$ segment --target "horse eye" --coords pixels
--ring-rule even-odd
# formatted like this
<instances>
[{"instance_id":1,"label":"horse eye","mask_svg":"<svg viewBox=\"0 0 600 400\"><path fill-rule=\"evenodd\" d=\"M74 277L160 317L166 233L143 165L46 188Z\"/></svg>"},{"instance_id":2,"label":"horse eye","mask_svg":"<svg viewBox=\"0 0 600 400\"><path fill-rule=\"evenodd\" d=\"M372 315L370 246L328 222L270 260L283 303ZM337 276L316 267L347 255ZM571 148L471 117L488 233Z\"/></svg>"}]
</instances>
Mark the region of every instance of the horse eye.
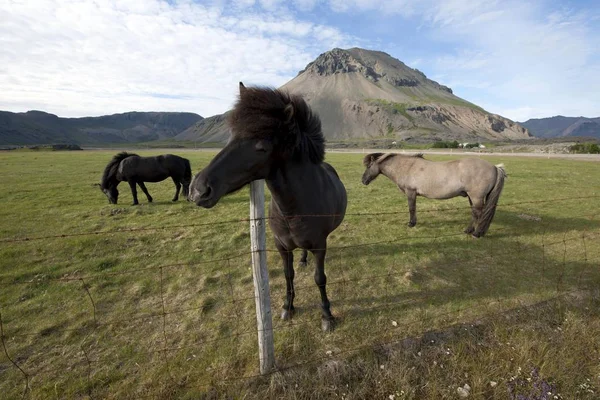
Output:
<instances>
[{"instance_id":1,"label":"horse eye","mask_svg":"<svg viewBox=\"0 0 600 400\"><path fill-rule=\"evenodd\" d=\"M264 143L260 142L258 142L255 146L256 151L262 152L266 152L267 150Z\"/></svg>"}]
</instances>

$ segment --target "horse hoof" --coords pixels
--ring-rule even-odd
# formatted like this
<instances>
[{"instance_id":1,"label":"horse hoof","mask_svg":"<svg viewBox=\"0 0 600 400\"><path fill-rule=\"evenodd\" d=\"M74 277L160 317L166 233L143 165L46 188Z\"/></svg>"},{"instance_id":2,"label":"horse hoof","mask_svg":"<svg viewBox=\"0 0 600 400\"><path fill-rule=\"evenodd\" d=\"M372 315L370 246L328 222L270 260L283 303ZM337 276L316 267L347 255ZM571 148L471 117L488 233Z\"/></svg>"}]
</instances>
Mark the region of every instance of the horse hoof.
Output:
<instances>
[{"instance_id":1,"label":"horse hoof","mask_svg":"<svg viewBox=\"0 0 600 400\"><path fill-rule=\"evenodd\" d=\"M323 332L332 332L335 328L335 320L333 319L328 319L322 318L322 322L321 327Z\"/></svg>"},{"instance_id":2,"label":"horse hoof","mask_svg":"<svg viewBox=\"0 0 600 400\"><path fill-rule=\"evenodd\" d=\"M140 204L138 202L134 202L133 204L132 202L132 206L135 206Z\"/></svg>"},{"instance_id":3,"label":"horse hoof","mask_svg":"<svg viewBox=\"0 0 600 400\"><path fill-rule=\"evenodd\" d=\"M411 228L415 226L416 224L416 222L410 222L406 225Z\"/></svg>"},{"instance_id":4,"label":"horse hoof","mask_svg":"<svg viewBox=\"0 0 600 400\"><path fill-rule=\"evenodd\" d=\"M294 310L286 310L284 309L281 314L281 319L285 321L290 320L291 320L294 312Z\"/></svg>"},{"instance_id":5,"label":"horse hoof","mask_svg":"<svg viewBox=\"0 0 600 400\"><path fill-rule=\"evenodd\" d=\"M307 266L307 262L305 261L300 261L298 264L299 267L302 268L306 268Z\"/></svg>"},{"instance_id":6,"label":"horse hoof","mask_svg":"<svg viewBox=\"0 0 600 400\"><path fill-rule=\"evenodd\" d=\"M177 202L178 200L179 199L174 199L176 198L172 199L172 202Z\"/></svg>"},{"instance_id":7,"label":"horse hoof","mask_svg":"<svg viewBox=\"0 0 600 400\"><path fill-rule=\"evenodd\" d=\"M473 233L472 236L473 238L478 239L482 236L480 233Z\"/></svg>"}]
</instances>

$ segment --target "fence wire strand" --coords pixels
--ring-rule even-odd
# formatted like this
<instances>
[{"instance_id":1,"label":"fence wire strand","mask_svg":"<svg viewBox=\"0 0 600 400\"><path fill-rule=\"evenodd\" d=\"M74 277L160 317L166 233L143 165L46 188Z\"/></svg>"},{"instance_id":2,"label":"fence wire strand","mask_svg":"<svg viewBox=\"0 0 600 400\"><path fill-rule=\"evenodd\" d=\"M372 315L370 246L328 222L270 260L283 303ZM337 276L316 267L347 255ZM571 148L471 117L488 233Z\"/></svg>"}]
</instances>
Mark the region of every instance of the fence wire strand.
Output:
<instances>
[{"instance_id":1,"label":"fence wire strand","mask_svg":"<svg viewBox=\"0 0 600 400\"><path fill-rule=\"evenodd\" d=\"M160 318L160 324L162 347L144 350L137 353L151 357L156 354L161 355L171 385L186 388L210 387L215 385L180 385L174 375L170 354L192 349L206 349L225 341L232 341L261 332L254 326L244 328L236 323L232 333L217 333L216 337L210 337L181 344L173 343L169 340L169 316L177 316L187 313L203 313L207 304L190 307L170 308L167 300L166 275L167 270L180 269L197 269L208 264L224 263L228 266L225 281L221 281L221 291L228 294L228 298L218 300L220 306L232 306L231 321L242 321L244 303L256 300L255 296L241 296L236 293L231 273L233 269L232 262L248 260L253 251L244 251L224 257L187 263L148 266L124 270L84 274L74 273L57 277L48 276L21 281L1 279L0 288L48 282L63 284L80 284L82 293L89 301L90 316L88 324L75 328L54 329L51 334L58 335L71 333L85 336L78 346L87 382L84 394L90 398L94 397L94 367L102 362L99 355L94 356L89 339L96 334L112 332L122 325L130 328L130 324L149 319ZM349 296L359 283L381 281L385 289L384 298L371 307L359 306L362 314L353 319L367 318L373 311L407 305L427 298L427 292L415 291L403 292L404 298L398 301L384 301L393 299L389 282L405 276L406 271L394 265L388 265L385 273L366 275L355 277L348 276L344 268L348 257L343 250L376 248L376 246L399 244L407 241L418 242L434 247L446 239L465 236L464 233L440 234L436 232L432 235L409 235L392 239L327 247L328 252L338 255L340 279L327 281L329 287L338 287L336 302L343 315L348 315L352 307L350 303L356 299ZM587 276L594 272L590 253L591 243L600 237L600 232L591 232L587 229L569 238L570 231L563 232L562 240L547 241L549 224L544 223L541 235L541 275L545 277L552 265L558 266L555 285L556 295L543 301L557 300L565 296L587 290L582 284ZM159 296L157 311L144 313L124 315L114 318L104 316L94 293L94 282L121 276L144 276L153 272L158 276ZM92 235L108 235L141 232L165 231L173 229L209 227L252 222L248 218L209 223L121 229L109 231L89 232L43 236L0 239L2 244L61 239ZM459 320L464 312L485 308L488 312L468 318L485 319L511 310L501 309L490 312L490 306L515 302L512 298L505 299L497 296L492 300L474 305L465 305L444 313L434 313L403 324L402 328L425 325L432 321L445 321L446 316ZM40 338L40 332L6 332L2 311L3 306L0 310L0 342L5 356L12 366L22 375L24 383L23 398L31 391L31 379L33 375L10 354L6 339L26 338L31 339ZM335 353L277 367L271 374L304 367L330 359L361 351L403 343L408 337L381 342L377 333L373 341L368 344L340 350ZM578 270L576 289L569 290L566 282L569 245L575 242L581 243L583 254L583 264ZM302 329L313 329L318 320L306 317L304 321L285 321L273 324L271 331L291 330L295 335ZM504 208L550 203L599 199L600 195L583 197L540 200L499 205ZM373 217L399 215L399 210L370 213L347 213L346 217ZM266 375L252 375L225 377L219 381L223 383L258 379ZM420 210L421 213L456 211L470 209L470 206L440 209ZM490 239L487 254L488 259L493 261L498 256L494 241ZM332 217L336 215L295 215L285 218L286 224L296 218ZM36 375L48 374L65 370L62 366L55 369L36 371ZM295 286L294 290L314 288L314 283ZM528 250L522 247L516 234L515 244L521 254ZM494 233L511 233L507 228L494 227ZM271 297L286 291L284 286L281 290L272 290ZM278 254L279 250L266 248L264 252ZM598 215L590 213L579 218L594 218ZM552 252L560 252L558 258L551 256ZM75 370L78 364L73 364L70 369ZM288 349L293 353L293 342ZM530 308L533 304L519 306Z\"/></svg>"},{"instance_id":2,"label":"fence wire strand","mask_svg":"<svg viewBox=\"0 0 600 400\"><path fill-rule=\"evenodd\" d=\"M126 228L104 231L69 233L43 236L21 237L10 237L0 239L0 243L14 243L55 239L61 239L85 236L106 235L159 231L179 229L184 229L204 227L212 227L221 225L247 223L257 220L268 220L273 217L266 216L266 217L258 219L245 218L203 223L192 223L184 225L171 225L148 227L130 228ZM384 216L401 214L403 210L399 209L394 211L374 212L365 213L363 212L345 213L344 215L336 214L313 214L291 215L285 217L287 221L300 218L316 218L347 217ZM577 201L595 199L600 199L600 195L587 196L526 201L515 203L499 204L494 207L508 208L529 205L562 202ZM437 209L425 209L417 211L421 214L424 213L431 213L466 210L471 210L471 206L461 206L456 207Z\"/></svg>"}]
</instances>

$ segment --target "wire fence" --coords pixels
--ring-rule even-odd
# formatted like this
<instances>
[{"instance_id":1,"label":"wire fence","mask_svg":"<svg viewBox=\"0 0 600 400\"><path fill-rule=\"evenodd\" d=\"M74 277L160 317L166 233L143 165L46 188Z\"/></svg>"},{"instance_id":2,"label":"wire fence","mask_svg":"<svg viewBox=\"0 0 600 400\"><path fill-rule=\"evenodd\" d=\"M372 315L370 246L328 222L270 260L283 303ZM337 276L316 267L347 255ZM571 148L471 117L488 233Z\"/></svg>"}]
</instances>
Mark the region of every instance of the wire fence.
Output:
<instances>
[{"instance_id":1,"label":"wire fence","mask_svg":"<svg viewBox=\"0 0 600 400\"><path fill-rule=\"evenodd\" d=\"M0 377L22 383L22 396L45 397L49 383L58 376L77 381L70 395L95 397L114 370L123 367L126 375L142 369L157 368L165 371L166 380L178 389L211 388L215 383L249 381L261 376L239 365L232 343L250 353L255 351L256 326L251 316L255 299L248 276L241 273L250 265L251 251L239 251L224 256L187 263L147 265L122 270L88 273L55 271L36 277L0 277L0 290L42 285L57 285L60 295L53 298L58 304L38 304L32 310L6 303L0 306L0 343L5 359L0 365ZM375 348L399 344L411 337L417 337L432 329L491 317L509 310L592 290L600 275L600 228L597 211L577 217L590 223L585 229L564 227L563 232L553 232L541 221L535 232L536 242L529 241L532 231L521 233L492 223L490 237L479 241L474 253L457 253L452 248L466 235L462 232L437 234L409 234L394 238L328 246L326 268L329 278L327 285L334 315L340 321L341 333L352 334L342 327L362 321L373 326L368 337L337 338L344 345L332 350L317 346L303 351L302 335L318 330L319 299L315 291L316 285L305 276L298 278L295 293L306 293L300 301L307 309L291 321L274 320L273 333L286 338L277 342L277 373L318 364L329 359ZM1 238L0 243L14 245L35 241L67 240L83 236L106 236L200 228L219 229L226 225L248 224L251 220L244 218L217 222L70 233L43 236ZM408 267L399 255L410 246L432 249L445 254L439 268L428 277L432 280L450 280L450 285L421 289L410 284L422 279L425 272ZM521 296L515 291L494 291L493 277L516 273L520 277L540 279L546 286L535 296ZM284 281L277 272L281 264L277 249L267 248L270 259L272 305L276 310L286 293ZM499 205L501 209L522 209L526 206L586 201L598 201L600 195L576 198L561 198ZM32 321L57 319L66 303L79 303L78 314L66 323L47 329ZM492 277L467 282L449 279L444 269L483 270ZM203 370L196 375L211 378L201 383L192 382L181 366L197 360L200 352L204 353ZM154 283L155 293L141 289L130 300L122 285L134 287L143 279ZM396 210L370 213L348 213L345 217L376 218L402 214ZM182 285L191 275L205 282L202 295L191 285ZM214 363L210 361L222 344L232 359ZM466 211L470 207L456 207L439 210L419 210L420 214ZM147 384L151 389L135 391L135 398L154 397L154 384ZM205 267L219 265L224 272L212 277ZM460 294L460 302L442 301L440 296ZM129 313L123 304L127 298L140 309ZM329 218L333 215L295 215L288 218ZM192 305L194 296L203 297L201 304ZM387 264L373 269L367 268L378 261ZM475 284L489 283L489 293ZM214 308L220 308L224 312L209 316ZM419 264L428 266L433 260L423 260ZM398 329L390 329L392 317ZM145 359L149 364L132 366ZM134 347L136 340L144 348ZM500 241L503 235L511 240ZM402 319L404 311L409 317Z\"/></svg>"}]
</instances>

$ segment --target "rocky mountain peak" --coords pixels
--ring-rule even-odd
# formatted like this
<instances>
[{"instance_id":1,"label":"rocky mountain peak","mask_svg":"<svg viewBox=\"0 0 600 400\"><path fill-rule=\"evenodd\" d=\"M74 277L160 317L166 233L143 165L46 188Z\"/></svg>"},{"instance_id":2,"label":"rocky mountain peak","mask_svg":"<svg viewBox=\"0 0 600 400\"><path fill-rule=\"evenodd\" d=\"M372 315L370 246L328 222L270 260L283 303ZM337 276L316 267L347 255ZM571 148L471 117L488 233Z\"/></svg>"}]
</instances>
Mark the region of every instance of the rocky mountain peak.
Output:
<instances>
[{"instance_id":1,"label":"rocky mountain peak","mask_svg":"<svg viewBox=\"0 0 600 400\"><path fill-rule=\"evenodd\" d=\"M384 52L368 50L358 48L346 49L334 48L333 50L323 53L307 66L304 70L300 71L298 75L306 73L322 76L328 76L347 73L357 73L374 82L384 81L396 87L416 87L420 85L429 85L446 92L452 93L451 89L427 78L421 71L411 68Z\"/></svg>"},{"instance_id":2,"label":"rocky mountain peak","mask_svg":"<svg viewBox=\"0 0 600 400\"><path fill-rule=\"evenodd\" d=\"M298 75L307 72L322 76L326 76L333 75L337 73L344 73L355 72L364 69L360 62L353 57L348 51L338 48L334 48L333 50L323 53L312 62L308 64L304 70L300 71Z\"/></svg>"},{"instance_id":3,"label":"rocky mountain peak","mask_svg":"<svg viewBox=\"0 0 600 400\"><path fill-rule=\"evenodd\" d=\"M431 141L442 140L466 140L471 141L521 139L529 137L528 131L514 122L500 116L491 114L480 107L453 94L451 89L427 78L421 71L411 68L399 60L384 52L355 48L345 49L335 48L320 55L294 78L280 88L286 91L303 96L311 107L320 116L323 132L328 140L339 140L343 143L368 139ZM229 137L229 130L224 117L216 116L201 121L182 134L178 135L176 139L209 142L226 142Z\"/></svg>"}]
</instances>

